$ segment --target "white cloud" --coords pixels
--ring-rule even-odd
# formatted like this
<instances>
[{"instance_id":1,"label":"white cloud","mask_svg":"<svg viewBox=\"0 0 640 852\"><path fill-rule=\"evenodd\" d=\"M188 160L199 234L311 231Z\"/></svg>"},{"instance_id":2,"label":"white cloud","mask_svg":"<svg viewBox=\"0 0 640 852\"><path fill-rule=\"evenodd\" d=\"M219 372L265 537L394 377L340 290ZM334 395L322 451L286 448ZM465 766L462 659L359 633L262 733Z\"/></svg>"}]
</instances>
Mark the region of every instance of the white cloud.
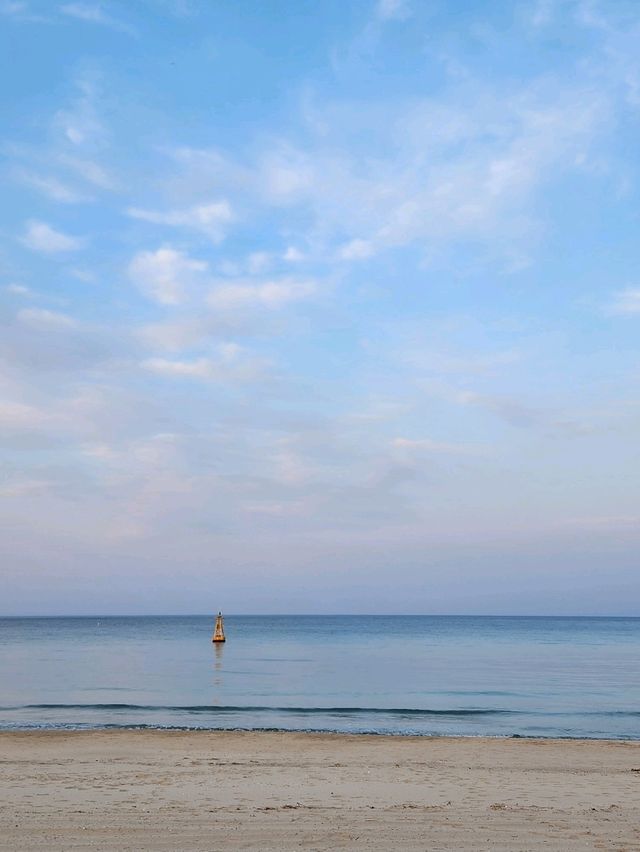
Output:
<instances>
[{"instance_id":1,"label":"white cloud","mask_svg":"<svg viewBox=\"0 0 640 852\"><path fill-rule=\"evenodd\" d=\"M108 173L103 166L93 160L80 158L63 154L58 158L61 164L74 172L87 182L101 189L109 190L113 190L117 188L116 182Z\"/></svg>"},{"instance_id":2,"label":"white cloud","mask_svg":"<svg viewBox=\"0 0 640 852\"><path fill-rule=\"evenodd\" d=\"M20 322L30 326L38 328L57 329L66 329L75 327L76 323L74 319L63 313L53 311L45 309L23 309L18 312L17 317Z\"/></svg>"},{"instance_id":3,"label":"white cloud","mask_svg":"<svg viewBox=\"0 0 640 852\"><path fill-rule=\"evenodd\" d=\"M421 245L430 255L450 251L459 242L472 242L477 252L496 256L505 271L516 271L529 264L530 246L538 240L542 229L536 217L536 194L560 173L579 168L602 133L607 132L610 106L606 94L570 80L563 86L542 78L519 87L484 85L479 81L466 81L442 98L400 99L395 103L335 102L307 108L308 143L302 147L280 141L258 159L252 179L255 194L266 206L295 206L304 209L305 239L321 250L353 259L412 244ZM362 143L369 135L376 144ZM224 166L217 178L224 180Z\"/></svg>"},{"instance_id":4,"label":"white cloud","mask_svg":"<svg viewBox=\"0 0 640 852\"><path fill-rule=\"evenodd\" d=\"M87 3L75 2L62 5L59 10L63 15L77 19L85 22L104 26L131 34L132 30L128 25L115 19L106 13L100 4L93 4Z\"/></svg>"},{"instance_id":5,"label":"white cloud","mask_svg":"<svg viewBox=\"0 0 640 852\"><path fill-rule=\"evenodd\" d=\"M248 307L258 307L277 308L289 303L307 298L317 292L314 282L285 278L280 280L268 281L257 284L249 283L222 284L210 293L207 300L210 306L220 309L230 309Z\"/></svg>"},{"instance_id":6,"label":"white cloud","mask_svg":"<svg viewBox=\"0 0 640 852\"><path fill-rule=\"evenodd\" d=\"M172 351L178 351L199 341L208 334L209 330L206 323L197 318L191 318L168 322L147 324L137 332L140 339L146 346Z\"/></svg>"},{"instance_id":7,"label":"white cloud","mask_svg":"<svg viewBox=\"0 0 640 852\"><path fill-rule=\"evenodd\" d=\"M128 215L134 218L156 224L187 228L201 232L217 243L223 239L228 225L234 221L234 215L230 205L226 200L219 200L180 210L159 211L147 210L133 207L127 210Z\"/></svg>"},{"instance_id":8,"label":"white cloud","mask_svg":"<svg viewBox=\"0 0 640 852\"><path fill-rule=\"evenodd\" d=\"M7 0L4 2L0 3L0 13L9 17L16 17L24 15L29 12L28 4L19 0Z\"/></svg>"},{"instance_id":9,"label":"white cloud","mask_svg":"<svg viewBox=\"0 0 640 852\"><path fill-rule=\"evenodd\" d=\"M83 455L92 458L104 460L108 460L114 458L116 454L113 448L108 444L103 442L101 443L89 443L81 445L80 450Z\"/></svg>"},{"instance_id":10,"label":"white cloud","mask_svg":"<svg viewBox=\"0 0 640 852\"><path fill-rule=\"evenodd\" d=\"M209 358L201 358L189 361L181 360L171 360L163 358L150 358L142 362L142 366L146 369L152 372L171 377L180 377L184 376L202 378L207 379L212 377L216 371L216 366Z\"/></svg>"},{"instance_id":11,"label":"white cloud","mask_svg":"<svg viewBox=\"0 0 640 852\"><path fill-rule=\"evenodd\" d=\"M60 11L62 14L77 18L82 20L94 22L102 22L104 19L104 13L100 6L83 3L71 3L60 6Z\"/></svg>"},{"instance_id":12,"label":"white cloud","mask_svg":"<svg viewBox=\"0 0 640 852\"><path fill-rule=\"evenodd\" d=\"M216 149L206 149L183 146L169 148L164 151L180 168L180 174L174 178L170 177L167 186L169 191L180 189L180 197L185 197L185 192L190 193L193 198L204 200L218 194L222 187L237 191L248 187L253 180L252 170Z\"/></svg>"},{"instance_id":13,"label":"white cloud","mask_svg":"<svg viewBox=\"0 0 640 852\"><path fill-rule=\"evenodd\" d=\"M237 282L220 284L205 297L205 305L194 305L194 309L166 321L146 324L137 330L137 337L145 347L175 352L232 336L258 334L263 337L282 333L281 319L276 310L285 306L311 297L316 291L316 285L310 281L292 281L287 278L275 281L258 283ZM203 281L212 282L203 276Z\"/></svg>"},{"instance_id":14,"label":"white cloud","mask_svg":"<svg viewBox=\"0 0 640 852\"><path fill-rule=\"evenodd\" d=\"M302 152L289 145L280 145L277 149L266 154L260 167L262 183L266 194L273 202L286 204L303 199L313 189L317 176L314 164L306 152Z\"/></svg>"},{"instance_id":15,"label":"white cloud","mask_svg":"<svg viewBox=\"0 0 640 852\"><path fill-rule=\"evenodd\" d=\"M270 267L272 263L272 257L270 253L262 251L251 253L247 259L246 265L248 272L252 275L256 275L262 273Z\"/></svg>"},{"instance_id":16,"label":"white cloud","mask_svg":"<svg viewBox=\"0 0 640 852\"><path fill-rule=\"evenodd\" d=\"M68 273L78 280L79 280L85 283L95 283L96 279L96 275L90 270L83 268L76 267L68 269Z\"/></svg>"},{"instance_id":17,"label":"white cloud","mask_svg":"<svg viewBox=\"0 0 640 852\"><path fill-rule=\"evenodd\" d=\"M342 247L339 252L340 259L349 260L358 260L370 258L374 253L374 249L369 241L361 239L354 239Z\"/></svg>"},{"instance_id":18,"label":"white cloud","mask_svg":"<svg viewBox=\"0 0 640 852\"><path fill-rule=\"evenodd\" d=\"M288 262L293 263L301 262L304 258L304 254L300 250L293 246L288 246L286 250L283 255L283 259Z\"/></svg>"},{"instance_id":19,"label":"white cloud","mask_svg":"<svg viewBox=\"0 0 640 852\"><path fill-rule=\"evenodd\" d=\"M526 14L531 24L534 28L541 28L549 25L553 21L555 4L554 0L537 0L526 8Z\"/></svg>"},{"instance_id":20,"label":"white cloud","mask_svg":"<svg viewBox=\"0 0 640 852\"><path fill-rule=\"evenodd\" d=\"M627 288L615 294L611 304L609 305L608 312L613 314L626 315L635 315L640 314L640 288Z\"/></svg>"},{"instance_id":21,"label":"white cloud","mask_svg":"<svg viewBox=\"0 0 640 852\"><path fill-rule=\"evenodd\" d=\"M95 147L103 144L107 135L105 127L98 113L96 103L98 99L98 92L94 80L86 76L76 79L76 86L79 92L77 96L69 108L59 110L54 117L54 124L62 134L65 141L71 143L76 148Z\"/></svg>"},{"instance_id":22,"label":"white cloud","mask_svg":"<svg viewBox=\"0 0 640 852\"><path fill-rule=\"evenodd\" d=\"M163 305L176 305L184 302L190 289L195 285L201 283L208 270L207 262L194 259L179 251L166 246L155 251L141 251L134 257L129 265L128 272L131 279L147 296Z\"/></svg>"},{"instance_id":23,"label":"white cloud","mask_svg":"<svg viewBox=\"0 0 640 852\"><path fill-rule=\"evenodd\" d=\"M54 201L65 203L79 203L87 200L86 196L83 195L54 176L47 177L33 173L24 172L19 176L23 181Z\"/></svg>"},{"instance_id":24,"label":"white cloud","mask_svg":"<svg viewBox=\"0 0 640 852\"><path fill-rule=\"evenodd\" d=\"M142 361L142 367L147 370L171 378L187 377L220 382L226 381L237 382L253 381L264 376L268 364L265 360L254 358L246 354L242 348L236 344L228 343L217 346L218 358L202 357L189 360L180 359L152 358Z\"/></svg>"},{"instance_id":25,"label":"white cloud","mask_svg":"<svg viewBox=\"0 0 640 852\"><path fill-rule=\"evenodd\" d=\"M38 409L30 405L8 400L10 401L0 401L0 428L4 429L25 428L30 428L39 425L42 421L42 412Z\"/></svg>"},{"instance_id":26,"label":"white cloud","mask_svg":"<svg viewBox=\"0 0 640 852\"><path fill-rule=\"evenodd\" d=\"M30 4L21 0L4 0L4 2L0 2L0 14L19 22L43 22L47 20L44 16L32 12Z\"/></svg>"},{"instance_id":27,"label":"white cloud","mask_svg":"<svg viewBox=\"0 0 640 852\"><path fill-rule=\"evenodd\" d=\"M572 79L559 86L552 78L539 78L517 86L510 83L490 84L466 79L441 97L400 99L393 103L335 101L305 106L306 145L280 140L259 154L251 169L215 151L183 149L173 153L183 172L169 179L166 188L197 198L212 190L239 194L249 207L300 207L300 231L294 223L288 239L314 245L314 257L328 252L349 261L372 256L386 249L414 244L422 247L430 258L450 251L461 242L472 244L476 253L497 261L505 272L516 272L530 263L531 248L539 239L543 228L537 218L536 195L562 172L583 168L600 136L610 127L610 102L605 91ZM297 248L284 254L289 262L299 259Z\"/></svg>"},{"instance_id":28,"label":"white cloud","mask_svg":"<svg viewBox=\"0 0 640 852\"><path fill-rule=\"evenodd\" d=\"M11 283L5 286L5 290L13 295L20 296L28 298L32 298L32 291L26 286L15 283Z\"/></svg>"},{"instance_id":29,"label":"white cloud","mask_svg":"<svg viewBox=\"0 0 640 852\"><path fill-rule=\"evenodd\" d=\"M407 0L378 0L376 8L376 16L382 20L403 20L409 17L411 13Z\"/></svg>"},{"instance_id":30,"label":"white cloud","mask_svg":"<svg viewBox=\"0 0 640 852\"><path fill-rule=\"evenodd\" d=\"M47 223L35 220L31 220L26 223L26 231L21 241L29 248L38 252L54 254L59 253L64 253L79 250L84 243L81 239L64 233L55 229Z\"/></svg>"}]
</instances>

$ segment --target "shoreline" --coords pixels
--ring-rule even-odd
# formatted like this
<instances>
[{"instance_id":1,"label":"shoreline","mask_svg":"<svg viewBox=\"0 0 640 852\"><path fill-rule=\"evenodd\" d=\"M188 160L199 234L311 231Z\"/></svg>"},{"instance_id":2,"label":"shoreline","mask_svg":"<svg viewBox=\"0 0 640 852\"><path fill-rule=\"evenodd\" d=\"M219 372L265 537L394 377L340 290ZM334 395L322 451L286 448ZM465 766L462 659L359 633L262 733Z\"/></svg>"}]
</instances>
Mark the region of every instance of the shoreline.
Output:
<instances>
[{"instance_id":1,"label":"shoreline","mask_svg":"<svg viewBox=\"0 0 640 852\"><path fill-rule=\"evenodd\" d=\"M82 727L78 726L52 726L48 725L25 727L8 727L0 728L0 738L6 735L19 734L77 734L108 733L156 733L163 734L180 733L197 735L212 734L247 734L268 735L266 734L357 738L376 738L430 740L470 740L540 742L566 742L603 743L636 745L640 746L640 737L624 736L571 736L504 734L449 734L362 730L364 731L345 731L313 728L299 729L272 727L216 727L165 726L142 723L138 725L119 725L111 724Z\"/></svg>"},{"instance_id":2,"label":"shoreline","mask_svg":"<svg viewBox=\"0 0 640 852\"><path fill-rule=\"evenodd\" d=\"M381 734L136 729L49 730L0 730L0 783L6 792L0 802L0 849L211 850L367 849L526 850L640 849L640 741L515 737L463 737Z\"/></svg>"}]
</instances>

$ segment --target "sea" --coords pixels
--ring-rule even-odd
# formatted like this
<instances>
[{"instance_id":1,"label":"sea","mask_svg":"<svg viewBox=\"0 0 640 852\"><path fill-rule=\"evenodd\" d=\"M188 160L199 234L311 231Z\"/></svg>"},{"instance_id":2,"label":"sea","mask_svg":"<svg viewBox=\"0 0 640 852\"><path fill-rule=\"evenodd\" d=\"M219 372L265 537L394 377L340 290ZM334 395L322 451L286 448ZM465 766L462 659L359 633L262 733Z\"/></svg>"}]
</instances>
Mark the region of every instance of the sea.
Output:
<instances>
[{"instance_id":1,"label":"sea","mask_svg":"<svg viewBox=\"0 0 640 852\"><path fill-rule=\"evenodd\" d=\"M378 734L640 739L640 618L403 616L229 615L225 617L226 644L211 645L214 616L0 618L0 729L56 728L61 729L126 728L227 729L358 732Z\"/></svg>"}]
</instances>

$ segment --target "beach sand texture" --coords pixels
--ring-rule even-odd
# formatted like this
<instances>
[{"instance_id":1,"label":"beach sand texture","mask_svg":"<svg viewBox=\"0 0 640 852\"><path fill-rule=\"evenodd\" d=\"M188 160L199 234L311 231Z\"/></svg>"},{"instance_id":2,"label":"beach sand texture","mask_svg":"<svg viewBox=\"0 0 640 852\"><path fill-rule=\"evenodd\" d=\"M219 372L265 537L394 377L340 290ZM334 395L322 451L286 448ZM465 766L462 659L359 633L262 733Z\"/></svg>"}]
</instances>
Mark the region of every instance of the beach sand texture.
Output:
<instances>
[{"instance_id":1,"label":"beach sand texture","mask_svg":"<svg viewBox=\"0 0 640 852\"><path fill-rule=\"evenodd\" d=\"M0 734L1 787L0 812L0 849L5 850L229 850L349 850L582 850L591 849L640 850L640 742L404 737L253 732L146 731L6 732Z\"/></svg>"}]
</instances>

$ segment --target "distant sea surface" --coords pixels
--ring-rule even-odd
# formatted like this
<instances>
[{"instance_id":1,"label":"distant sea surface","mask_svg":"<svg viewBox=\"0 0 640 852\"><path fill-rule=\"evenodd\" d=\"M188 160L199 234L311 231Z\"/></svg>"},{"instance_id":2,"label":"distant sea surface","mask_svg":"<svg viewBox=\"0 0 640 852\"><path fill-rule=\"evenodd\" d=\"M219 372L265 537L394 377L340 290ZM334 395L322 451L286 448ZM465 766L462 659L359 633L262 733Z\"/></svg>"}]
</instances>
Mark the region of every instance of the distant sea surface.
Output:
<instances>
[{"instance_id":1,"label":"distant sea surface","mask_svg":"<svg viewBox=\"0 0 640 852\"><path fill-rule=\"evenodd\" d=\"M625 738L640 739L640 618L360 616L226 616L226 645L212 646L213 617L0 618L0 729L131 727L310 730L407 734Z\"/></svg>"}]
</instances>

